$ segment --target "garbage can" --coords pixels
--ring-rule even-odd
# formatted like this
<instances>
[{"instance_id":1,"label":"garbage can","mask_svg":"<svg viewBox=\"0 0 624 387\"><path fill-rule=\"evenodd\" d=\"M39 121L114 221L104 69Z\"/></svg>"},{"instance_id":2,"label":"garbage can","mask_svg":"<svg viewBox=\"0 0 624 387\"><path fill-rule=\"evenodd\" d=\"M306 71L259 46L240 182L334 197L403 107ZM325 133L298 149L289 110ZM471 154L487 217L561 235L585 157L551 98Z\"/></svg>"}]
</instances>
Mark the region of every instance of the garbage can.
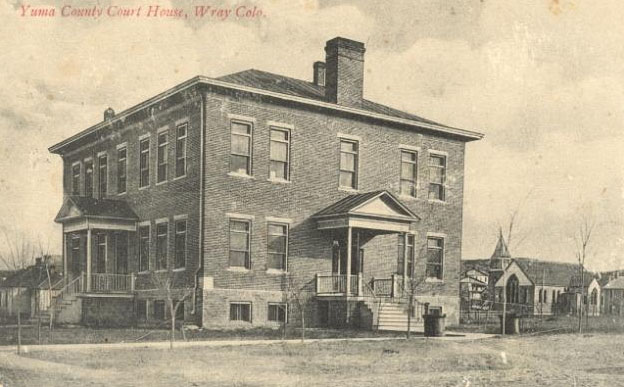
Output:
<instances>
[{"instance_id":1,"label":"garbage can","mask_svg":"<svg viewBox=\"0 0 624 387\"><path fill-rule=\"evenodd\" d=\"M440 313L440 309L427 309L423 316L424 322L424 337L441 337L445 335L445 319L446 315Z\"/></svg>"},{"instance_id":2,"label":"garbage can","mask_svg":"<svg viewBox=\"0 0 624 387\"><path fill-rule=\"evenodd\" d=\"M520 318L514 313L507 313L505 318L505 322L504 333L507 334L520 334L519 322ZM501 333L503 333L503 317L502 313L499 317L500 321Z\"/></svg>"}]
</instances>

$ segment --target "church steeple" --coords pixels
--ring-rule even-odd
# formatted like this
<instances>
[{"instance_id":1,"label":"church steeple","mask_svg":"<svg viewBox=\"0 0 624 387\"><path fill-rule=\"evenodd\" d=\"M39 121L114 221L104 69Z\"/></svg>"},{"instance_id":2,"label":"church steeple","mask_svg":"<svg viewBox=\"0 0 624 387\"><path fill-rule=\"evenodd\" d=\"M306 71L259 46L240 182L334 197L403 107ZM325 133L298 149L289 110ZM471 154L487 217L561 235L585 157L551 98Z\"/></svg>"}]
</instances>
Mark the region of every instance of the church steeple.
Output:
<instances>
[{"instance_id":1,"label":"church steeple","mask_svg":"<svg viewBox=\"0 0 624 387\"><path fill-rule=\"evenodd\" d=\"M493 253L490 259L490 270L503 270L509 263L511 259L511 255L510 253L502 232L502 227L499 231L499 235L497 244Z\"/></svg>"}]
</instances>

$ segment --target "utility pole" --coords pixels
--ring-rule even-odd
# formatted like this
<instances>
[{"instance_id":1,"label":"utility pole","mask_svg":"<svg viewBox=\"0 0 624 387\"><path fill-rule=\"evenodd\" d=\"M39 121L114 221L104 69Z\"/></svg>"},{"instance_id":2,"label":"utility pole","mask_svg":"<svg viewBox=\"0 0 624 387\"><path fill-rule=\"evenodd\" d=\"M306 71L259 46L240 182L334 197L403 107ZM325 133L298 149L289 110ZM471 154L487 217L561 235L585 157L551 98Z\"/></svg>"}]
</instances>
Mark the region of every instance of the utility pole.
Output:
<instances>
[{"instance_id":1,"label":"utility pole","mask_svg":"<svg viewBox=\"0 0 624 387\"><path fill-rule=\"evenodd\" d=\"M502 288L503 304L502 325L502 336L506 335L505 334L506 328L506 302L507 304L506 290L507 286L506 281L506 267L504 267L504 260L502 261L503 271L503 290Z\"/></svg>"}]
</instances>

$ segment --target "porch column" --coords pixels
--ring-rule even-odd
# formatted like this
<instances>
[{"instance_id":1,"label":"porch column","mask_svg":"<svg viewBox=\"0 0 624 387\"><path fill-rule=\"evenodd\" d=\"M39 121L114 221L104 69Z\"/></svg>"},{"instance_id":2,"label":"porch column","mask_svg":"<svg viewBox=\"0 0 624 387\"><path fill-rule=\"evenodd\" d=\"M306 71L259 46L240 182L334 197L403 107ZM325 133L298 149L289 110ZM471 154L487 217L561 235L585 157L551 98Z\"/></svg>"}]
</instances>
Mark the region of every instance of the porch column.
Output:
<instances>
[{"instance_id":1,"label":"porch column","mask_svg":"<svg viewBox=\"0 0 624 387\"><path fill-rule=\"evenodd\" d=\"M346 279L346 291L347 297L350 293L350 281L351 271L352 261L351 263L352 257L352 228L348 226L347 243L347 256Z\"/></svg>"},{"instance_id":2,"label":"porch column","mask_svg":"<svg viewBox=\"0 0 624 387\"><path fill-rule=\"evenodd\" d=\"M87 229L87 233L86 264L86 276L87 274L86 283L86 289L87 291L91 291L91 273L92 251L92 233L90 228Z\"/></svg>"},{"instance_id":3,"label":"porch column","mask_svg":"<svg viewBox=\"0 0 624 387\"><path fill-rule=\"evenodd\" d=\"M407 274L408 258L408 236L407 232L402 234L403 240L403 244L404 248L403 255L403 275L402 282L403 292L405 292L406 287L407 283L408 273Z\"/></svg>"},{"instance_id":4,"label":"porch column","mask_svg":"<svg viewBox=\"0 0 624 387\"><path fill-rule=\"evenodd\" d=\"M69 276L68 265L68 258L67 239L67 235L64 230L64 225L63 223L62 230L62 253L63 263L62 261L63 267L64 285L67 285L69 281L68 276Z\"/></svg>"}]
</instances>

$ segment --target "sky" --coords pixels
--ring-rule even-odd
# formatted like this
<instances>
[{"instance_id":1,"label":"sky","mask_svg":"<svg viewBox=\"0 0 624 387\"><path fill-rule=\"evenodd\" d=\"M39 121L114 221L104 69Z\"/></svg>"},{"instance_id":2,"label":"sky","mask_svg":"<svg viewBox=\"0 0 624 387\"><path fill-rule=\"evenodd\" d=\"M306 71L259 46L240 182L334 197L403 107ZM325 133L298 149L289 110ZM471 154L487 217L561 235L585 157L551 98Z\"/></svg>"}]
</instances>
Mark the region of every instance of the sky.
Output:
<instances>
[{"instance_id":1,"label":"sky","mask_svg":"<svg viewBox=\"0 0 624 387\"><path fill-rule=\"evenodd\" d=\"M624 6L619 1L539 0L530 2L481 0L409 1L376 2L372 1L272 0L263 2L123 1L0 1L0 227L41 240L53 253L61 250L61 228L52 221L62 202L61 157L47 153L47 147L100 121L106 107L123 110L198 74L214 77L250 68L311 80L313 61L324 59L324 42L339 35L366 43L364 97L449 125L485 133L483 140L466 144L463 258L488 258L494 249L499 227L507 228L512 214L516 212L510 248L513 255L574 263L576 251L574 236L583 217L593 219L595 224L586 265L595 270L624 268L624 151L624 105ZM189 18L147 17L62 17L62 6L77 8L118 6L147 8L151 4L166 8L182 8ZM214 9L234 9L240 6L263 11L260 17L194 18L194 5L210 6ZM32 8L56 8L55 17L20 16L24 5Z\"/></svg>"}]
</instances>

